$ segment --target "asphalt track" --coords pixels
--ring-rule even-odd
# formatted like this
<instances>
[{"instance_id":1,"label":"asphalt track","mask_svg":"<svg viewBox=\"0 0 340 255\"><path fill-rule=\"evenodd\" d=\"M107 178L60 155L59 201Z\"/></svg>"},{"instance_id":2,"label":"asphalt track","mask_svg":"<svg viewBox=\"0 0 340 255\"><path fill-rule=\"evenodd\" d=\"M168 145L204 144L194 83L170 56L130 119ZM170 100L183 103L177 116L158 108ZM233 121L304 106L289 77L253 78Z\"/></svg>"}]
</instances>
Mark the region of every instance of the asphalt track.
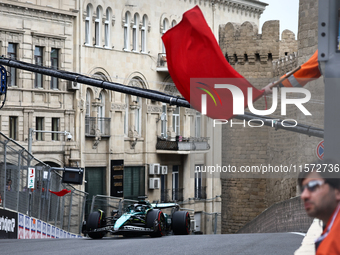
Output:
<instances>
[{"instance_id":1,"label":"asphalt track","mask_svg":"<svg viewBox=\"0 0 340 255\"><path fill-rule=\"evenodd\" d=\"M138 254L157 255L161 254L198 255L202 254L215 255L237 255L255 255L259 254L264 255L277 255L293 254L300 246L303 236L295 233L267 233L263 234L241 234L219 235L200 235L178 236L167 236L159 238L142 237L132 238L128 238L109 236L99 240L94 240L86 238L78 239L46 239L26 240L0 239L0 254L17 255L26 254L30 255L45 254L88 254L101 255L106 254L129 255Z\"/></svg>"}]
</instances>

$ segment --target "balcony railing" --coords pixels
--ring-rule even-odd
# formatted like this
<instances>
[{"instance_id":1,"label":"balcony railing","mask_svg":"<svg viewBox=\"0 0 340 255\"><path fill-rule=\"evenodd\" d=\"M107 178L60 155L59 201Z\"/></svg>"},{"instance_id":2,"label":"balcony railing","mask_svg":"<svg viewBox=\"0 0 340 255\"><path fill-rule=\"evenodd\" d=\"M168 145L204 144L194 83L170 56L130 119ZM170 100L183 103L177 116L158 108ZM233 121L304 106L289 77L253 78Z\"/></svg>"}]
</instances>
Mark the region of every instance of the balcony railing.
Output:
<instances>
[{"instance_id":1,"label":"balcony railing","mask_svg":"<svg viewBox=\"0 0 340 255\"><path fill-rule=\"evenodd\" d=\"M170 189L163 189L165 190L161 190L161 201L162 203L166 203L171 201L170 197L171 191L170 193Z\"/></svg>"},{"instance_id":2,"label":"balcony railing","mask_svg":"<svg viewBox=\"0 0 340 255\"><path fill-rule=\"evenodd\" d=\"M85 135L88 136L96 136L96 130L99 130L101 136L110 136L110 128L111 118L97 117L85 117Z\"/></svg>"},{"instance_id":3,"label":"balcony railing","mask_svg":"<svg viewBox=\"0 0 340 255\"><path fill-rule=\"evenodd\" d=\"M183 201L183 188L178 188L176 189L172 189L172 201Z\"/></svg>"},{"instance_id":4,"label":"balcony railing","mask_svg":"<svg viewBox=\"0 0 340 255\"><path fill-rule=\"evenodd\" d=\"M207 198L206 193L206 189L205 185L204 187L200 186L202 187L195 188L195 199L205 199Z\"/></svg>"},{"instance_id":5,"label":"balcony railing","mask_svg":"<svg viewBox=\"0 0 340 255\"><path fill-rule=\"evenodd\" d=\"M188 151L210 150L210 146L208 143L209 138L207 137L202 137L198 138L194 137L187 138L183 137L180 137L180 139L176 139L176 141L170 141L163 137L159 137L157 138L156 149L159 150L167 150Z\"/></svg>"}]
</instances>

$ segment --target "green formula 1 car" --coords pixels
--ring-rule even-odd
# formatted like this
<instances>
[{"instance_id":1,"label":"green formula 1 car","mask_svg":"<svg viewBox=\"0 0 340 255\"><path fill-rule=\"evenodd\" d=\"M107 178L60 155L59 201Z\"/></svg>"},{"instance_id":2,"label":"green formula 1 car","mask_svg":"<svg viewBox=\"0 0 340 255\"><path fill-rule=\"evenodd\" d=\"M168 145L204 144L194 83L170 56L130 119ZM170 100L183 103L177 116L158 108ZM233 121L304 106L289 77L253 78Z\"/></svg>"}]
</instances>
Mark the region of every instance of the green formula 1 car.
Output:
<instances>
[{"instance_id":1,"label":"green formula 1 car","mask_svg":"<svg viewBox=\"0 0 340 255\"><path fill-rule=\"evenodd\" d=\"M120 210L113 210L110 217L106 217L104 211L100 210L94 211L89 214L87 221L84 221L82 230L83 234L87 234L90 238L99 239L103 237L106 233L110 233L114 235L122 235L126 237L133 236L149 235L152 237L160 237L172 232L176 235L188 235L190 232L190 216L188 212L179 210L179 205L175 203L170 203L152 204L144 199L141 199L134 204L128 205L123 214ZM161 211L168 208L172 209L170 214L167 214Z\"/></svg>"}]
</instances>

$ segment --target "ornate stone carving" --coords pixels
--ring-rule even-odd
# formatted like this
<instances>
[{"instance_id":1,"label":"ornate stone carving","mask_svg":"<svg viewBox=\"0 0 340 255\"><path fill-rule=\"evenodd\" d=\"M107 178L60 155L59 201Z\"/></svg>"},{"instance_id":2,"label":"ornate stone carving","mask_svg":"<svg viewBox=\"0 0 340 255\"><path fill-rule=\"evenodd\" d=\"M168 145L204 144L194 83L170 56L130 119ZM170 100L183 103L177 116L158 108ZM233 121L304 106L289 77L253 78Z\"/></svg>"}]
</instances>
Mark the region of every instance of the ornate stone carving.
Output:
<instances>
[{"instance_id":1,"label":"ornate stone carving","mask_svg":"<svg viewBox=\"0 0 340 255\"><path fill-rule=\"evenodd\" d=\"M185 115L195 115L196 114L196 110L191 108L185 108Z\"/></svg>"},{"instance_id":2,"label":"ornate stone carving","mask_svg":"<svg viewBox=\"0 0 340 255\"><path fill-rule=\"evenodd\" d=\"M162 113L162 107L157 105L147 105L147 113Z\"/></svg>"},{"instance_id":3,"label":"ornate stone carving","mask_svg":"<svg viewBox=\"0 0 340 255\"><path fill-rule=\"evenodd\" d=\"M83 112L85 108L85 100L84 99L80 99L78 102L78 106L81 112L82 111Z\"/></svg>"},{"instance_id":4,"label":"ornate stone carving","mask_svg":"<svg viewBox=\"0 0 340 255\"><path fill-rule=\"evenodd\" d=\"M179 91L177 90L176 86L172 83L170 84L166 84L164 88L164 93L174 96L178 96L181 97L181 95Z\"/></svg>"},{"instance_id":5,"label":"ornate stone carving","mask_svg":"<svg viewBox=\"0 0 340 255\"><path fill-rule=\"evenodd\" d=\"M99 129L96 129L95 134L95 139L93 145L93 147L91 148L96 149L98 145L101 140L101 133Z\"/></svg>"},{"instance_id":6,"label":"ornate stone carving","mask_svg":"<svg viewBox=\"0 0 340 255\"><path fill-rule=\"evenodd\" d=\"M121 104L117 103L112 103L111 106L111 110L118 111L125 111L126 107L126 104L120 103Z\"/></svg>"}]
</instances>

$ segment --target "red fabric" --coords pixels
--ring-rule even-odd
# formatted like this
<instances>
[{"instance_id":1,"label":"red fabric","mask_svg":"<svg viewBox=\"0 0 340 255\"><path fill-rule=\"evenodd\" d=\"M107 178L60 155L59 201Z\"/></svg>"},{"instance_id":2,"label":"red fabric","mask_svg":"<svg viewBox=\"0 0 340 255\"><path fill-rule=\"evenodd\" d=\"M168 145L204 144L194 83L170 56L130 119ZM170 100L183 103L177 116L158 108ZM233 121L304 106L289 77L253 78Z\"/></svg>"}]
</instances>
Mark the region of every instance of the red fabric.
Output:
<instances>
[{"instance_id":1,"label":"red fabric","mask_svg":"<svg viewBox=\"0 0 340 255\"><path fill-rule=\"evenodd\" d=\"M238 86L242 91L245 99L244 107L247 107L247 87L253 87L253 101L259 98L263 93L255 88L227 62L211 30L205 20L203 14L198 6L184 13L182 21L177 25L169 30L163 35L162 39L166 48L167 64L170 75L180 93L196 110L201 111L201 95L206 93L200 84L208 85L210 89L206 89L216 98L213 102L211 95L207 100L207 116L216 119L230 119L233 115L233 100L231 92L227 89L214 88L214 82L209 84L205 81L201 83L196 82L198 90L190 83L190 78L233 78L227 83ZM195 91L190 91L190 87L195 89Z\"/></svg>"},{"instance_id":2,"label":"red fabric","mask_svg":"<svg viewBox=\"0 0 340 255\"><path fill-rule=\"evenodd\" d=\"M64 189L62 190L57 192L49 190L49 192L50 192L58 196L63 196L71 192L70 190Z\"/></svg>"}]
</instances>

